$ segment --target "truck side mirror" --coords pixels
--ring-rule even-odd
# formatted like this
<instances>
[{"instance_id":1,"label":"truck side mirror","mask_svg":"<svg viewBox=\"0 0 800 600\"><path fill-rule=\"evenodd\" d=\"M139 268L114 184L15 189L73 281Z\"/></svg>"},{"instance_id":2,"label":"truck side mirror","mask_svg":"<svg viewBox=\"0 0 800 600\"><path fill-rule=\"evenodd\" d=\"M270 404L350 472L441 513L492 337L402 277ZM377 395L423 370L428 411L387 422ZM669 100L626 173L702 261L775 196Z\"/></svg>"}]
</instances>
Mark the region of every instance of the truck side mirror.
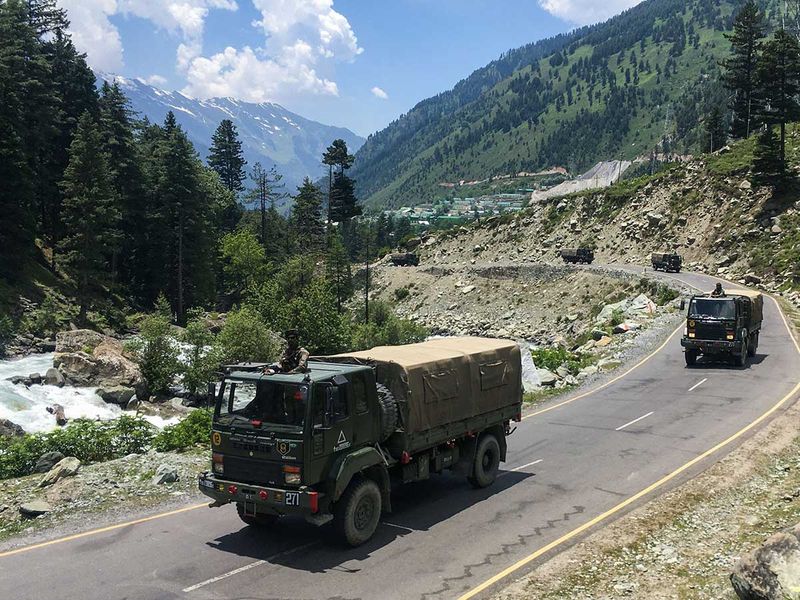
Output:
<instances>
[{"instance_id":1,"label":"truck side mirror","mask_svg":"<svg viewBox=\"0 0 800 600\"><path fill-rule=\"evenodd\" d=\"M685 299L681 299L680 308L681 311L685 311L686 309L686 301Z\"/></svg>"},{"instance_id":2,"label":"truck side mirror","mask_svg":"<svg viewBox=\"0 0 800 600\"><path fill-rule=\"evenodd\" d=\"M216 387L217 389L216 383L209 383L208 386L207 391L207 395L209 399L210 400L214 400L216 397Z\"/></svg>"},{"instance_id":3,"label":"truck side mirror","mask_svg":"<svg viewBox=\"0 0 800 600\"><path fill-rule=\"evenodd\" d=\"M325 408L323 418L323 425L325 428L329 428L333 421L335 413L336 405L339 393L339 388L332 386L325 389Z\"/></svg>"}]
</instances>

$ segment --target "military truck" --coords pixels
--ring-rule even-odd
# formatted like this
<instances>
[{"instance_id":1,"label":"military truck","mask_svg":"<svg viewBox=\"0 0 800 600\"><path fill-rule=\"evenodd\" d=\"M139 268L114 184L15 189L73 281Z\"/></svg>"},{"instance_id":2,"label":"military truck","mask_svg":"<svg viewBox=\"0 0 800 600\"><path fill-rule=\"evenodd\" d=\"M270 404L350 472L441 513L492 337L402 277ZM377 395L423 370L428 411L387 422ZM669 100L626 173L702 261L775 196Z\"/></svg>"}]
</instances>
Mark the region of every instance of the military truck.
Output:
<instances>
[{"instance_id":1,"label":"military truck","mask_svg":"<svg viewBox=\"0 0 800 600\"><path fill-rule=\"evenodd\" d=\"M268 526L284 515L300 515L317 526L332 522L342 539L354 547L367 541L376 530L381 514L391 512L391 490L394 485L428 479L432 474L450 470L462 473L476 489L493 484L501 461L506 460L506 438L512 431L510 422L521 420L522 393L520 348L515 342L480 338L445 338L404 346L376 348L366 351L310 360L307 373L265 375L261 369L238 370L234 366L218 384L210 384L209 392L217 399L213 416L211 470L199 476L199 490L214 500L210 507L234 503L241 519L250 526Z\"/></svg>"},{"instance_id":2,"label":"military truck","mask_svg":"<svg viewBox=\"0 0 800 600\"><path fill-rule=\"evenodd\" d=\"M700 355L733 357L741 368L746 366L749 357L754 357L757 352L763 317L763 297L760 292L743 289L725 293L697 295L691 298L688 309L686 332L681 341L687 366L694 366Z\"/></svg>"},{"instance_id":3,"label":"military truck","mask_svg":"<svg viewBox=\"0 0 800 600\"><path fill-rule=\"evenodd\" d=\"M568 249L564 249L560 250L560 255L564 262L569 263L578 264L576 263L591 264L594 260L594 250L587 248L572 248Z\"/></svg>"},{"instance_id":4,"label":"military truck","mask_svg":"<svg viewBox=\"0 0 800 600\"><path fill-rule=\"evenodd\" d=\"M395 266L419 266L419 259L418 255L410 252L404 253L398 253L390 255L390 262Z\"/></svg>"},{"instance_id":5,"label":"military truck","mask_svg":"<svg viewBox=\"0 0 800 600\"><path fill-rule=\"evenodd\" d=\"M679 273L681 271L682 263L682 259L678 254L662 253L654 253L651 257L652 266L655 271L661 270L667 272Z\"/></svg>"}]
</instances>

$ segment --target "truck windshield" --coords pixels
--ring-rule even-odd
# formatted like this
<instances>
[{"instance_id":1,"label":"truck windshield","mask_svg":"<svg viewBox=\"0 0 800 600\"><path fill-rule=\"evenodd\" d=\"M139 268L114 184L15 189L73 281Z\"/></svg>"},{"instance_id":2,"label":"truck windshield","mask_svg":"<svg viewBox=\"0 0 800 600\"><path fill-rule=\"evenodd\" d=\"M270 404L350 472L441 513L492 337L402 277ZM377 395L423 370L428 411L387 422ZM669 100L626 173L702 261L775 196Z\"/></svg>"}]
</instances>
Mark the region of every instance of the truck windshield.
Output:
<instances>
[{"instance_id":1,"label":"truck windshield","mask_svg":"<svg viewBox=\"0 0 800 600\"><path fill-rule=\"evenodd\" d=\"M228 380L222 383L223 389L218 401L218 422L228 424L237 421L249 421L256 420L269 424L297 427L302 427L304 423L308 393L308 386L291 385L267 381L252 382Z\"/></svg>"},{"instance_id":2,"label":"truck windshield","mask_svg":"<svg viewBox=\"0 0 800 600\"><path fill-rule=\"evenodd\" d=\"M690 306L689 316L693 318L706 318L724 320L734 320L736 317L736 309L734 299L719 299L715 298L709 299L693 299Z\"/></svg>"}]
</instances>

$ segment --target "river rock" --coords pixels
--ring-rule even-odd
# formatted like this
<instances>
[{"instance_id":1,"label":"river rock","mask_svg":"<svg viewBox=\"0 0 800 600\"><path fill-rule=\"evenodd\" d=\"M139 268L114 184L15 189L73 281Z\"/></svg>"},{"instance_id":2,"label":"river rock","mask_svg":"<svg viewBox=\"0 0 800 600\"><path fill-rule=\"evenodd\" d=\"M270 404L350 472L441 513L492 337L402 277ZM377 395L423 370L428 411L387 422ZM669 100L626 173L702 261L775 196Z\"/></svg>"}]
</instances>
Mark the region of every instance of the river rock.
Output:
<instances>
[{"instance_id":1,"label":"river rock","mask_svg":"<svg viewBox=\"0 0 800 600\"><path fill-rule=\"evenodd\" d=\"M97 390L97 394L107 403L115 404L126 407L135 394L135 389L121 386L116 386L111 388L102 388Z\"/></svg>"},{"instance_id":2,"label":"river rock","mask_svg":"<svg viewBox=\"0 0 800 600\"><path fill-rule=\"evenodd\" d=\"M145 383L139 368L127 355L121 342L113 338L89 330L76 330L57 334L57 349L54 358L54 364L67 380L75 385L84 386L97 386L106 389L120 386L134 389L138 392ZM142 397L146 396L146 390L142 389Z\"/></svg>"},{"instance_id":3,"label":"river rock","mask_svg":"<svg viewBox=\"0 0 800 600\"><path fill-rule=\"evenodd\" d=\"M736 593L741 600L775 600L800 599L800 524L787 532L780 532L768 538L762 546L741 558L730 575L730 581Z\"/></svg>"},{"instance_id":4,"label":"river rock","mask_svg":"<svg viewBox=\"0 0 800 600\"><path fill-rule=\"evenodd\" d=\"M33 471L35 473L46 473L49 471L65 457L61 452L55 451L50 451L40 456L35 465Z\"/></svg>"},{"instance_id":5,"label":"river rock","mask_svg":"<svg viewBox=\"0 0 800 600\"><path fill-rule=\"evenodd\" d=\"M46 473L38 485L40 487L46 487L54 484L61 479L76 475L80 469L81 463L76 457L65 457Z\"/></svg>"},{"instance_id":6,"label":"river rock","mask_svg":"<svg viewBox=\"0 0 800 600\"><path fill-rule=\"evenodd\" d=\"M179 476L175 467L166 463L162 463L157 469L152 481L153 485L161 485L171 483L178 482Z\"/></svg>"},{"instance_id":7,"label":"river rock","mask_svg":"<svg viewBox=\"0 0 800 600\"><path fill-rule=\"evenodd\" d=\"M57 425L62 426L66 425L68 420L65 415L65 411L63 406L59 404L55 404L46 408L47 411L55 416L56 421Z\"/></svg>"},{"instance_id":8,"label":"river rock","mask_svg":"<svg viewBox=\"0 0 800 600\"><path fill-rule=\"evenodd\" d=\"M23 436L25 433L22 427L6 419L0 419L0 437Z\"/></svg>"},{"instance_id":9,"label":"river rock","mask_svg":"<svg viewBox=\"0 0 800 600\"><path fill-rule=\"evenodd\" d=\"M546 387L554 387L558 380L558 377L547 369L538 368L537 371L539 378L541 386Z\"/></svg>"},{"instance_id":10,"label":"river rock","mask_svg":"<svg viewBox=\"0 0 800 600\"><path fill-rule=\"evenodd\" d=\"M40 373L31 373L28 378L31 382L31 384L36 385L38 385L42 383L42 377Z\"/></svg>"},{"instance_id":11,"label":"river rock","mask_svg":"<svg viewBox=\"0 0 800 600\"><path fill-rule=\"evenodd\" d=\"M33 501L27 502L20 505L19 510L20 514L25 518L34 518L52 511L52 507L46 502L42 500L35 500Z\"/></svg>"},{"instance_id":12,"label":"river rock","mask_svg":"<svg viewBox=\"0 0 800 600\"><path fill-rule=\"evenodd\" d=\"M65 381L64 377L58 369L54 368L49 368L46 373L44 377L44 384L51 385L59 387L63 387L65 385Z\"/></svg>"}]
</instances>

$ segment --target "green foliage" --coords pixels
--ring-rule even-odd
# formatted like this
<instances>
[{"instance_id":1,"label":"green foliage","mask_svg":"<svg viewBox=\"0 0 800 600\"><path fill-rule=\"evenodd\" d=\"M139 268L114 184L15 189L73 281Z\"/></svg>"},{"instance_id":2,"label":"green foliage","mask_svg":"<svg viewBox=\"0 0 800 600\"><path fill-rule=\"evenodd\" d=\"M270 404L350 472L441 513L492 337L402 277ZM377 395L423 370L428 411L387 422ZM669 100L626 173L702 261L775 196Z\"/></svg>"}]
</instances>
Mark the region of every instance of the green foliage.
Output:
<instances>
[{"instance_id":1,"label":"green foliage","mask_svg":"<svg viewBox=\"0 0 800 600\"><path fill-rule=\"evenodd\" d=\"M15 332L15 327L14 323L9 315L0 315L0 357L4 356L6 351L6 346L13 336Z\"/></svg>"},{"instance_id":2,"label":"green foliage","mask_svg":"<svg viewBox=\"0 0 800 600\"><path fill-rule=\"evenodd\" d=\"M566 366L570 374L575 375L582 369L591 364L596 360L593 356L574 353L561 346L556 347L542 348L530 351L536 368L542 368L555 373L560 366Z\"/></svg>"},{"instance_id":3,"label":"green foliage","mask_svg":"<svg viewBox=\"0 0 800 600\"><path fill-rule=\"evenodd\" d=\"M157 313L143 320L139 337L129 343L128 347L135 355L143 376L151 393L161 394L165 393L180 369L178 358L179 354L178 350L169 320Z\"/></svg>"},{"instance_id":4,"label":"green foliage","mask_svg":"<svg viewBox=\"0 0 800 600\"><path fill-rule=\"evenodd\" d=\"M198 444L208 444L211 434L212 412L204 409L198 409L193 411L179 423L175 425L168 426L158 433L153 441L153 448L161 452L175 451L185 449Z\"/></svg>"},{"instance_id":5,"label":"green foliage","mask_svg":"<svg viewBox=\"0 0 800 600\"><path fill-rule=\"evenodd\" d=\"M229 312L222 330L217 337L218 352L222 362L232 363L245 362L267 362L274 361L278 356L281 350L281 340L275 333L270 330L260 314L250 306L245 306L238 310Z\"/></svg>"},{"instance_id":6,"label":"green foliage","mask_svg":"<svg viewBox=\"0 0 800 600\"><path fill-rule=\"evenodd\" d=\"M621 309L615 309L612 313L612 315L609 321L609 324L612 328L625 322L625 312Z\"/></svg>"},{"instance_id":7,"label":"green foliage","mask_svg":"<svg viewBox=\"0 0 800 600\"><path fill-rule=\"evenodd\" d=\"M298 330L301 341L312 354L330 354L346 350L350 341L349 329L347 319L339 312L334 291L327 281L321 278L315 278L309 285L304 288L302 293L297 295L288 305L285 318L286 328L294 328Z\"/></svg>"},{"instance_id":8,"label":"green foliage","mask_svg":"<svg viewBox=\"0 0 800 600\"><path fill-rule=\"evenodd\" d=\"M39 337L52 337L68 323L72 315L66 314L57 303L52 296L47 295L39 307L27 313L22 326L25 331Z\"/></svg>"},{"instance_id":9,"label":"green foliage","mask_svg":"<svg viewBox=\"0 0 800 600\"><path fill-rule=\"evenodd\" d=\"M213 135L208 161L209 166L218 174L225 187L235 194L244 190L243 182L246 177L244 169L246 163L242 149L242 144L238 137L236 127L230 119L223 119Z\"/></svg>"},{"instance_id":10,"label":"green foliage","mask_svg":"<svg viewBox=\"0 0 800 600\"><path fill-rule=\"evenodd\" d=\"M412 321L399 318L394 312L393 308L387 303L373 300L370 304L370 323L356 323L353 330L352 348L356 350L362 350L385 345L398 345L414 343L423 341L429 336L429 331L422 326Z\"/></svg>"},{"instance_id":11,"label":"green foliage","mask_svg":"<svg viewBox=\"0 0 800 600\"><path fill-rule=\"evenodd\" d=\"M220 367L222 360L220 349L215 344L214 336L200 319L194 318L188 323L183 334L183 341L188 347L184 352L184 361L181 365L180 371L183 384L192 395L196 394L214 379L214 374Z\"/></svg>"},{"instance_id":12,"label":"green foliage","mask_svg":"<svg viewBox=\"0 0 800 600\"><path fill-rule=\"evenodd\" d=\"M406 287L398 288L394 291L395 300L401 301L407 298L410 294L410 290Z\"/></svg>"},{"instance_id":13,"label":"green foliage","mask_svg":"<svg viewBox=\"0 0 800 600\"><path fill-rule=\"evenodd\" d=\"M263 247L256 236L252 232L242 229L224 236L221 241L220 250L223 266L223 271L227 290L240 292L263 280L268 271L266 258Z\"/></svg>"},{"instance_id":14,"label":"green foliage","mask_svg":"<svg viewBox=\"0 0 800 600\"><path fill-rule=\"evenodd\" d=\"M785 173L784 163L781 159L781 152L780 143L772 127L768 126L758 135L754 153L752 166L753 170L752 181L759 185L766 185L779 183Z\"/></svg>"},{"instance_id":15,"label":"green foliage","mask_svg":"<svg viewBox=\"0 0 800 600\"><path fill-rule=\"evenodd\" d=\"M290 222L297 251L312 254L318 252L323 248L325 240L325 226L322 216L322 193L319 188L312 183L310 179L306 177L303 183L298 189L298 193L294 200Z\"/></svg>"}]
</instances>

